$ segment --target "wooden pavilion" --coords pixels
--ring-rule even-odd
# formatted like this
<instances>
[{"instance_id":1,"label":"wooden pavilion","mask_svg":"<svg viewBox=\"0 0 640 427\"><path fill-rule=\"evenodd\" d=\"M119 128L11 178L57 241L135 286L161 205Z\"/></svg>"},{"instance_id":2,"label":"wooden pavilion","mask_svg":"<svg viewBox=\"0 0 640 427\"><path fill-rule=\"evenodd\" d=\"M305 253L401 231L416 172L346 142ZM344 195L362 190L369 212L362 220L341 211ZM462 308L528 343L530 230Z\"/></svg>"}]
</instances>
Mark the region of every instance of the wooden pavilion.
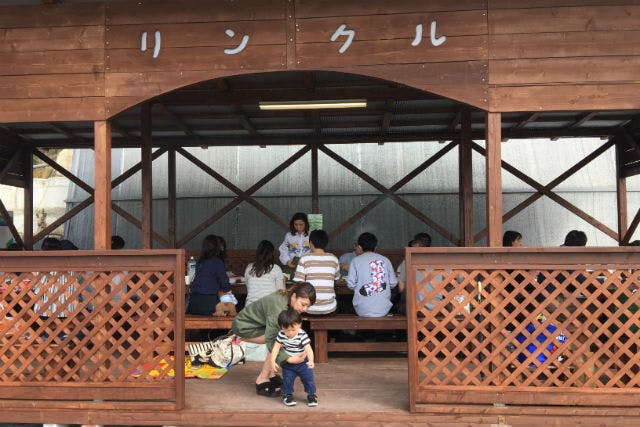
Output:
<instances>
[{"instance_id":1,"label":"wooden pavilion","mask_svg":"<svg viewBox=\"0 0 640 427\"><path fill-rule=\"evenodd\" d=\"M300 425L442 424L493 425L563 424L598 425L612 418L619 425L637 425L640 418L637 291L639 251L627 248L500 250L503 223L542 196L550 198L625 246L640 223L640 211L628 220L625 179L640 172L638 54L640 4L633 0L428 1L236 0L213 2L193 1L118 1L0 6L0 182L25 188L23 236L10 224L15 239L30 249L51 230L81 210L94 207L94 251L9 254L2 258L4 314L10 318L1 336L0 405L7 422L82 422L155 424ZM381 192L380 197L330 232L338 233L381 201L389 198L460 248L408 250L408 381L406 406L390 410L296 412L193 407L183 376L183 346L184 244L239 203L248 202L279 225L285 221L251 198L254 192L306 152L311 152L312 210L318 212L318 152L323 152ZM594 136L608 138L599 149L547 184L538 182L501 160L501 141L507 138ZM326 144L391 142L446 141L442 149L393 186L387 188L332 151ZM617 152L618 225L614 231L552 191L561 182L612 146ZM459 234L446 230L395 192L453 148L459 152ZM250 188L242 190L188 152L184 147L231 145L301 144L303 148ZM181 155L236 193L236 200L185 235L176 235L175 155ZM41 233L33 233L32 156L37 156L89 193L89 197ZM154 229L152 219L152 162L166 152L169 166L169 226L165 235ZM92 147L95 153L94 185L83 182L39 150L51 147ZM471 154L474 149L486 157L486 227L478 234L473 232ZM144 251L109 252L113 212L140 226ZM112 203L111 190L140 170L142 175L142 214L139 219ZM501 175L503 168L534 187L535 195L508 212L502 212ZM367 100L364 109L264 111L259 103L328 101ZM114 179L111 175L111 147L141 147L142 162ZM44 316L36 301L61 296L78 299L77 309L58 318ZM130 376L146 360L170 359L176 376ZM446 302L430 311L418 302L439 294ZM75 286L51 291L31 284L61 282ZM528 355L509 346L513 336L523 346L540 347ZM113 298L118 292L137 297L127 305ZM525 283L534 288L514 295L513 289ZM469 248L486 235L487 248ZM151 250L154 240L167 250ZM535 333L537 322L548 332ZM1 200L0 215L9 216ZM562 348L555 340L563 332ZM473 142L484 138L485 148Z\"/></svg>"}]
</instances>

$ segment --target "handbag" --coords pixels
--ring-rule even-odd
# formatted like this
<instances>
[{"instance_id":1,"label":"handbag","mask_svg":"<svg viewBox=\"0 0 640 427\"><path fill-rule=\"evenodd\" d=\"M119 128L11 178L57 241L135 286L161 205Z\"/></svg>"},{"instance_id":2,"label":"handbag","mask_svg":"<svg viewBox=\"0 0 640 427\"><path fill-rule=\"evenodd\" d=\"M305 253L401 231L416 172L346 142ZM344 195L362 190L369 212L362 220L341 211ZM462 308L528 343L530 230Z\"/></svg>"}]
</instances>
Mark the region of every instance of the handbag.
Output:
<instances>
[{"instance_id":1,"label":"handbag","mask_svg":"<svg viewBox=\"0 0 640 427\"><path fill-rule=\"evenodd\" d=\"M238 364L245 363L246 343L233 334L222 336L210 341L188 345L188 349L192 364L206 363L221 368L228 368Z\"/></svg>"}]
</instances>

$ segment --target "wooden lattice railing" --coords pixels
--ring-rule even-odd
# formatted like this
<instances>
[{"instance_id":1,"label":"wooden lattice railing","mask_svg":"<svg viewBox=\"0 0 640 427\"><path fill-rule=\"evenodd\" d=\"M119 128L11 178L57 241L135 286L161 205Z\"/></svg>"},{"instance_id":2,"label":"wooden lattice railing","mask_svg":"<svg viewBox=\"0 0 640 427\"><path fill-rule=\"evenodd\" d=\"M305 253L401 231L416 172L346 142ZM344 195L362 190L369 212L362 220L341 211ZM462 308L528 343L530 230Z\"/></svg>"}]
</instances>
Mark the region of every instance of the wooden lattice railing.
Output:
<instances>
[{"instance_id":1,"label":"wooden lattice railing","mask_svg":"<svg viewBox=\"0 0 640 427\"><path fill-rule=\"evenodd\" d=\"M640 321L639 302L640 253L636 249L620 248L490 249L486 248L412 249L407 252L408 300L410 382L411 410L420 411L422 405L438 403L619 406L638 406L640 402L640 358L638 351Z\"/></svg>"},{"instance_id":2,"label":"wooden lattice railing","mask_svg":"<svg viewBox=\"0 0 640 427\"><path fill-rule=\"evenodd\" d=\"M158 408L176 408L182 406L183 392L184 352L174 350L182 347L183 335L181 326L184 301L184 251L72 251L4 253L0 263L0 383L0 399L54 400L119 401L156 402Z\"/></svg>"}]
</instances>

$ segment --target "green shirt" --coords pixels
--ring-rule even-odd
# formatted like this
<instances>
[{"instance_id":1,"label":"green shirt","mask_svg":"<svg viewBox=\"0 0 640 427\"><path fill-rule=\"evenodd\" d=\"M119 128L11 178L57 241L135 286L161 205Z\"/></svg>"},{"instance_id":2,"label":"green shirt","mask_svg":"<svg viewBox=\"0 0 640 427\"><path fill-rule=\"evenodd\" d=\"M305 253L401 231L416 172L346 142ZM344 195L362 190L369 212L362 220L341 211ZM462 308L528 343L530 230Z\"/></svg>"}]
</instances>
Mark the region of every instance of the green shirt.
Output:
<instances>
[{"instance_id":1,"label":"green shirt","mask_svg":"<svg viewBox=\"0 0 640 427\"><path fill-rule=\"evenodd\" d=\"M232 328L233 332L241 338L254 338L264 335L266 345L270 352L280 329L277 322L279 314L289 306L289 296L276 291L247 305L243 310L238 313L233 322Z\"/></svg>"}]
</instances>

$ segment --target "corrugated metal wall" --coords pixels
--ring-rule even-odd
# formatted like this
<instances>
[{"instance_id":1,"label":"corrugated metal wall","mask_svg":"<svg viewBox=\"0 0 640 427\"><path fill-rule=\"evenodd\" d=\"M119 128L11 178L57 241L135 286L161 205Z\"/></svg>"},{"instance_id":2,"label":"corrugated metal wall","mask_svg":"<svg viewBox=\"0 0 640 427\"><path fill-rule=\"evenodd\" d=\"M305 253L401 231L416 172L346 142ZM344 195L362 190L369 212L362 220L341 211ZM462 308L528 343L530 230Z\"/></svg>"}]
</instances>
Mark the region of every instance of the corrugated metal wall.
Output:
<instances>
[{"instance_id":1,"label":"corrugated metal wall","mask_svg":"<svg viewBox=\"0 0 640 427\"><path fill-rule=\"evenodd\" d=\"M454 149L399 191L403 198L454 234L458 233L458 200L457 149ZM546 184L603 143L600 139L562 139L557 141L541 140L510 140L502 145L504 159L542 184ZM330 148L386 187L390 187L445 145L434 142L334 145ZM615 151L611 149L556 188L557 193L616 231ZM244 191L301 148L297 146L275 146L266 148L252 147L216 147L188 149L197 157ZM584 230L589 238L589 245L608 246L616 242L547 198L542 198L505 224L505 228L522 231L527 246L555 246L561 244L567 231L575 228ZM319 189L324 228L330 231L374 199L379 193L368 184L320 152ZM234 194L178 154L177 159L178 239L232 200ZM350 248L359 233L370 230L378 236L381 248L403 247L417 231L431 232L435 245L450 246L449 242L392 201L386 200L330 243L332 248ZM279 245L285 231L247 203L242 203L188 244L186 248L198 248L204 235L210 233L223 235L231 248L254 248L261 239L268 239ZM294 211L311 211L310 154L307 154L256 193L258 201L287 221ZM166 236L167 224L167 156L163 155L153 163L154 206L153 211L154 231ZM484 158L474 152L473 166L474 182L474 225L477 232L485 226L484 189L485 185ZM92 248L93 236L85 230L93 230L93 211L90 207L67 223L66 235L81 248ZM140 173L113 190L112 199L133 215L140 217ZM503 170L504 211L511 209L532 194L532 188ZM93 153L89 150L77 150L74 159L74 173L89 183L93 182ZM113 150L113 178L141 160L139 150ZM129 248L140 247L140 231L114 213L113 232L126 238ZM631 216L640 206L637 200L637 180L629 180L629 211ZM86 197L85 191L74 186L70 189L69 204L73 205Z\"/></svg>"}]
</instances>

